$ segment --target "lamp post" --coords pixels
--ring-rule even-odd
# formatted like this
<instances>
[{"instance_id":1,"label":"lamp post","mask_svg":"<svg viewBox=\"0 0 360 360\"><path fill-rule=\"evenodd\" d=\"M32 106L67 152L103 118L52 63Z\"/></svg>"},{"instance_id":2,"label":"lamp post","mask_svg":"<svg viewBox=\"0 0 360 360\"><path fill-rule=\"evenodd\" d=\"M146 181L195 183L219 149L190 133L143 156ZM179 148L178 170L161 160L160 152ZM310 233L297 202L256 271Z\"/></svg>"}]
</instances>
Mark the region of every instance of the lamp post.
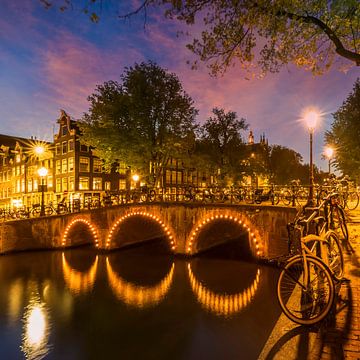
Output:
<instances>
[{"instance_id":1,"label":"lamp post","mask_svg":"<svg viewBox=\"0 0 360 360\"><path fill-rule=\"evenodd\" d=\"M326 157L327 159L328 157L328 170L330 176L331 173L331 160L333 156L334 152L334 149L332 147L328 146L327 148L326 146L324 153Z\"/></svg>"},{"instance_id":2,"label":"lamp post","mask_svg":"<svg viewBox=\"0 0 360 360\"><path fill-rule=\"evenodd\" d=\"M41 186L40 184L41 190L41 203L40 216L45 216L45 206L44 201L45 183L45 179L47 175L48 171L48 169L44 167L40 167L42 168L38 169L38 175L40 176L41 180Z\"/></svg>"},{"instance_id":3,"label":"lamp post","mask_svg":"<svg viewBox=\"0 0 360 360\"><path fill-rule=\"evenodd\" d=\"M314 198L314 177L313 154L313 136L319 116L318 112L314 111L315 110L310 110L305 113L304 118L305 121L309 132L310 154L310 158L309 185L309 194L308 199L307 206L313 206L315 205Z\"/></svg>"}]
</instances>

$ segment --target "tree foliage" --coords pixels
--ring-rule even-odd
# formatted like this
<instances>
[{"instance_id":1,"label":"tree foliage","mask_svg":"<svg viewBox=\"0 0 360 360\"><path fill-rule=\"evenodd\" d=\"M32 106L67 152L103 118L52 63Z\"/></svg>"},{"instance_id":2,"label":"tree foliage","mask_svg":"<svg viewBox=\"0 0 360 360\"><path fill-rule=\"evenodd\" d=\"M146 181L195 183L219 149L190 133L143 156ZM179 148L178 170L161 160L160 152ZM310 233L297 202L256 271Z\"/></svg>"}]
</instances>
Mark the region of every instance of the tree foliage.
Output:
<instances>
[{"instance_id":1,"label":"tree foliage","mask_svg":"<svg viewBox=\"0 0 360 360\"><path fill-rule=\"evenodd\" d=\"M208 170L217 177L217 180L221 182L226 177L234 178L239 169L239 159L243 151L244 143L242 137L242 131L246 130L248 126L243 118L239 119L236 112L231 111L227 112L223 109L217 108L212 109L213 116L209 117L203 125L199 129L199 140L197 146L197 153L201 155L208 167Z\"/></svg>"},{"instance_id":2,"label":"tree foliage","mask_svg":"<svg viewBox=\"0 0 360 360\"><path fill-rule=\"evenodd\" d=\"M276 72L284 65L292 63L310 70L316 74L322 73L332 65L337 55L348 60L353 64L360 65L360 2L356 0L236 0L232 1L214 0L143 0L135 11L119 17L128 18L143 11L145 15L148 7L153 5L165 7L165 15L170 18L175 18L189 25L201 23L203 30L187 47L196 54L201 61L206 61L214 74L223 71L237 62L251 72L256 64L264 72ZM87 13L92 21L98 21L101 8L109 0L93 0L82 7L83 11ZM59 6L62 10L69 8L80 0L63 0ZM47 7L52 6L54 1L48 0L39 0Z\"/></svg>"},{"instance_id":3,"label":"tree foliage","mask_svg":"<svg viewBox=\"0 0 360 360\"><path fill-rule=\"evenodd\" d=\"M273 145L270 150L269 157L269 168L271 181L276 184L288 184L291 180L298 179L304 184L308 184L309 180L309 165L301 163L303 160L301 155L295 151L286 147L279 145Z\"/></svg>"},{"instance_id":4,"label":"tree foliage","mask_svg":"<svg viewBox=\"0 0 360 360\"><path fill-rule=\"evenodd\" d=\"M335 159L334 163L335 167L343 173L348 175L360 181L360 78L355 83L352 91L342 105L333 115L334 120L331 126L331 129L325 133L325 143L335 148Z\"/></svg>"},{"instance_id":5,"label":"tree foliage","mask_svg":"<svg viewBox=\"0 0 360 360\"><path fill-rule=\"evenodd\" d=\"M150 176L149 181L152 182L159 178L170 156L180 157L187 153L193 147L194 137L196 110L193 106L193 101L184 91L176 75L168 72L151 61L126 68L121 77L121 83L114 81L107 82L97 87L95 93L89 96L90 107L80 123L83 141L87 144L94 147L97 155L105 160L106 164L110 166L120 160Z\"/></svg>"}]
</instances>

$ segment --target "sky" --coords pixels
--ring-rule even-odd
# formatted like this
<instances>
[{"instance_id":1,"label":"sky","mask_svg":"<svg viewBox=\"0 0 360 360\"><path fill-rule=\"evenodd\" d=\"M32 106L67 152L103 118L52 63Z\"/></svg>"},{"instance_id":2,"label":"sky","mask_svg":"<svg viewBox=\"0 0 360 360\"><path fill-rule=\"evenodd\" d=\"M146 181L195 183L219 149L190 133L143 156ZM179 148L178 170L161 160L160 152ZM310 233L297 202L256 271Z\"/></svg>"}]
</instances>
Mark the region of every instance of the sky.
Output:
<instances>
[{"instance_id":1,"label":"sky","mask_svg":"<svg viewBox=\"0 0 360 360\"><path fill-rule=\"evenodd\" d=\"M310 72L290 66L275 74L269 74L263 78L249 78L236 66L217 78L211 77L205 65L201 64L197 70L192 70L187 61L195 58L184 45L191 40L185 36L177 37L177 31L185 29L183 25L163 18L161 9L148 12L146 27L142 16L133 17L130 21L120 20L114 13L116 0L107 0L100 14L100 23L94 24L76 8L61 13L53 8L45 10L38 0L0 0L0 133L10 135L25 137L35 136L48 141L52 139L61 108L77 120L89 109L87 97L94 92L96 86L110 80L119 80L125 67L150 60L177 75L185 90L195 102L195 106L199 111L198 122L203 123L210 115L214 107L223 108L227 111L235 111L239 117L245 118L255 136L255 141L259 141L260 135L265 134L270 144L279 144L293 149L301 154L305 162L309 162L309 133L301 118L305 108L314 107L322 113L321 122L314 133L314 152L315 164L326 172L328 163L320 158L324 147L324 132L329 129L333 120L332 114L336 111L351 92L356 79L360 76L360 66L341 71L335 67L323 76L313 76ZM137 0L120 2L127 11ZM185 28L191 33L198 33L199 27Z\"/></svg>"}]
</instances>

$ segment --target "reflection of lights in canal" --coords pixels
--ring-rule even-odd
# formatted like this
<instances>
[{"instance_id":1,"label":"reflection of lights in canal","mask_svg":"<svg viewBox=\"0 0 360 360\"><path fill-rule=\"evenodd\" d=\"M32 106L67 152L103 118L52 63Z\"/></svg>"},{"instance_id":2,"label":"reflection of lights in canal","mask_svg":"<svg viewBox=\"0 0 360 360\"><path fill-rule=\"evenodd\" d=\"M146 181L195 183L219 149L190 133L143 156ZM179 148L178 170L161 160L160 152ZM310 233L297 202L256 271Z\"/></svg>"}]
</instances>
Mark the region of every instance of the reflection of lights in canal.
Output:
<instances>
[{"instance_id":1,"label":"reflection of lights in canal","mask_svg":"<svg viewBox=\"0 0 360 360\"><path fill-rule=\"evenodd\" d=\"M67 286L72 293L77 294L86 293L92 290L96 277L97 268L98 264L98 257L97 255L90 269L83 273L72 268L71 268L66 260L64 252L62 254L62 264L64 279Z\"/></svg>"},{"instance_id":2,"label":"reflection of lights in canal","mask_svg":"<svg viewBox=\"0 0 360 360\"><path fill-rule=\"evenodd\" d=\"M48 342L50 332L50 328L48 316L48 312L44 304L40 301L39 297L35 297L30 300L30 304L26 307L23 321L24 325L23 340L21 348L27 360L28 359L42 359L47 355L50 349Z\"/></svg>"},{"instance_id":3,"label":"reflection of lights in canal","mask_svg":"<svg viewBox=\"0 0 360 360\"><path fill-rule=\"evenodd\" d=\"M234 294L218 294L208 289L197 280L191 268L190 264L188 264L188 271L191 287L199 303L207 310L221 316L230 316L241 311L244 308L252 301L258 287L260 279L260 269L257 270L255 278L250 286L243 290L242 292Z\"/></svg>"},{"instance_id":4,"label":"reflection of lights in canal","mask_svg":"<svg viewBox=\"0 0 360 360\"><path fill-rule=\"evenodd\" d=\"M118 299L129 305L140 308L156 305L164 298L169 289L173 279L175 265L173 263L170 270L161 282L154 286L142 286L133 284L123 279L117 274L114 271L111 266L109 259L107 257L106 264L109 283L114 294Z\"/></svg>"}]
</instances>

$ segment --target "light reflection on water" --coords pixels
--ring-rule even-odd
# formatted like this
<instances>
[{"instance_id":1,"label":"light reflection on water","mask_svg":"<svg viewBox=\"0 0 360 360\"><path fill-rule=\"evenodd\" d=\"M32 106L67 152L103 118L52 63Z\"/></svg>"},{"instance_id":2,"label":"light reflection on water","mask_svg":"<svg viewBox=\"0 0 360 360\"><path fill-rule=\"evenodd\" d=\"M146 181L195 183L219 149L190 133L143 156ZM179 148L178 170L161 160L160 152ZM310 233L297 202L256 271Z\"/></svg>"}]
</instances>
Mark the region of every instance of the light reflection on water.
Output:
<instances>
[{"instance_id":1,"label":"light reflection on water","mask_svg":"<svg viewBox=\"0 0 360 360\"><path fill-rule=\"evenodd\" d=\"M36 294L31 298L29 303L25 309L23 321L24 326L23 329L23 339L21 349L25 356L25 358L30 360L43 358L48 354L50 347L48 343L50 331L50 325L48 311L47 307L40 299L39 295Z\"/></svg>"},{"instance_id":2,"label":"light reflection on water","mask_svg":"<svg viewBox=\"0 0 360 360\"><path fill-rule=\"evenodd\" d=\"M218 359L220 355L225 359L236 358L245 354L247 359L256 359L279 314L277 306L269 304L269 298L276 302L274 270L259 265L232 260L194 259L190 261L183 259L173 259L168 256L149 254L133 249L122 252L113 252L107 256L92 249L75 249L62 252L46 252L8 255L0 258L0 321L0 339L4 359L100 359L122 358L127 359L193 359L197 358Z\"/></svg>"}]
</instances>

